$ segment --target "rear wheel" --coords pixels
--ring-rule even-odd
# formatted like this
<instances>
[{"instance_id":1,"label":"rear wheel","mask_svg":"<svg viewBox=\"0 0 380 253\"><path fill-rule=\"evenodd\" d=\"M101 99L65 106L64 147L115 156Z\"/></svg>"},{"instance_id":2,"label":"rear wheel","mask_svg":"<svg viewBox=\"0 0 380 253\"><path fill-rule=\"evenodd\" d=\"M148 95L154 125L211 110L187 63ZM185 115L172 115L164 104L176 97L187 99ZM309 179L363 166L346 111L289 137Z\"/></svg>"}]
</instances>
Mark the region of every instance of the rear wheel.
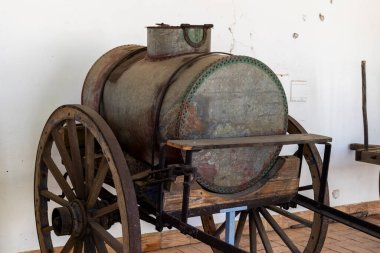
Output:
<instances>
[{"instance_id":1,"label":"rear wheel","mask_svg":"<svg viewBox=\"0 0 380 253\"><path fill-rule=\"evenodd\" d=\"M40 139L37 153L35 171L35 210L36 224L41 252L54 252L54 247L62 247L62 252L107 252L111 249L117 252L141 252L139 215L133 185L123 153L114 135L104 120L94 111L85 106L79 105L67 105L58 108L50 117L45 126ZM121 233L111 232L113 225L121 222Z\"/></svg>"},{"instance_id":2,"label":"rear wheel","mask_svg":"<svg viewBox=\"0 0 380 253\"><path fill-rule=\"evenodd\" d=\"M273 252L273 249L280 246L288 248L290 252L298 252L313 253L320 252L324 243L327 232L327 218L315 213L305 216L305 212L298 213L291 210L297 206L292 202L290 203L280 203L277 205L265 206L251 209L240 213L235 234L235 246L251 252L256 252L263 247L266 252ZM305 146L303 153L304 165L301 173L308 173L309 182L299 188L300 195L304 191L312 198L317 199L320 186L320 177L322 170L322 161L319 152L314 144L310 144ZM225 230L225 222L218 227L216 226L212 215L204 215L201 218L205 232L219 237ZM293 118L289 116L288 125L288 133L292 134L307 133L305 129ZM300 228L297 232L283 228L278 221L286 221L284 223L292 224L290 228ZM324 204L329 205L328 191L327 189L324 199ZM248 233L248 243L240 243L242 238ZM266 222L273 231L269 232L265 227ZM248 222L248 229L243 228ZM212 249L216 253L220 251ZM305 191L312 191L313 193L307 192Z\"/></svg>"}]
</instances>

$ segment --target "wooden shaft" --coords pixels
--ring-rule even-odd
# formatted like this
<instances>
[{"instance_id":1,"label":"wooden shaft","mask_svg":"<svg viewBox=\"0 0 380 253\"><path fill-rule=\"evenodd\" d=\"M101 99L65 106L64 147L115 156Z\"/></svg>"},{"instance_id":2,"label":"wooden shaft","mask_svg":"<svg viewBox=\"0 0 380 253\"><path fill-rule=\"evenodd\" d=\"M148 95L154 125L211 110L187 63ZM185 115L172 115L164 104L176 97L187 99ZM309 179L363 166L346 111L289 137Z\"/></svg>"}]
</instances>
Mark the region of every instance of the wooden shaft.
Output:
<instances>
[{"instance_id":1,"label":"wooden shaft","mask_svg":"<svg viewBox=\"0 0 380 253\"><path fill-rule=\"evenodd\" d=\"M367 104L366 97L366 61L362 61L361 64L362 82L362 109L363 115L364 133L364 146L365 150L368 150L368 126L367 113L366 102Z\"/></svg>"}]
</instances>

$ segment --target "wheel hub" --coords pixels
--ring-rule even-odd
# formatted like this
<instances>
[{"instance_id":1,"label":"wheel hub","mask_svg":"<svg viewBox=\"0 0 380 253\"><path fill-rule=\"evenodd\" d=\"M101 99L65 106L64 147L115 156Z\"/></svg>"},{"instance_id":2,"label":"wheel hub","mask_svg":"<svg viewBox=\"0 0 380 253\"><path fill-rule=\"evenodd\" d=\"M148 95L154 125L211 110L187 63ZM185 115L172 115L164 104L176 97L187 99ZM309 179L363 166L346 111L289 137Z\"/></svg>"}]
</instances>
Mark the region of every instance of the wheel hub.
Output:
<instances>
[{"instance_id":1,"label":"wheel hub","mask_svg":"<svg viewBox=\"0 0 380 253\"><path fill-rule=\"evenodd\" d=\"M67 206L55 208L52 213L52 224L54 232L58 236L68 235L72 235L78 237L84 234L87 222L87 216L82 202L78 200L74 200Z\"/></svg>"}]
</instances>

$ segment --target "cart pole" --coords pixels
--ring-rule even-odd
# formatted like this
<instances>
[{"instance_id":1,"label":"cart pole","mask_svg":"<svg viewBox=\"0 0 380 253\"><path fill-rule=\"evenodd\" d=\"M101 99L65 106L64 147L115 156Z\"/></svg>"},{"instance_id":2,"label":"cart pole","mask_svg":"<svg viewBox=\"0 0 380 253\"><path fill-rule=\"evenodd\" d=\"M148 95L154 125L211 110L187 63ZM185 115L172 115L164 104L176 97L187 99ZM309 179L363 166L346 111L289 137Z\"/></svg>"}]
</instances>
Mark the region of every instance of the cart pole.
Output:
<instances>
[{"instance_id":1,"label":"cart pole","mask_svg":"<svg viewBox=\"0 0 380 253\"><path fill-rule=\"evenodd\" d=\"M368 125L367 114L367 110L366 87L366 61L362 61L361 64L362 82L362 108L363 116L364 134L364 148L367 152L368 150Z\"/></svg>"}]
</instances>

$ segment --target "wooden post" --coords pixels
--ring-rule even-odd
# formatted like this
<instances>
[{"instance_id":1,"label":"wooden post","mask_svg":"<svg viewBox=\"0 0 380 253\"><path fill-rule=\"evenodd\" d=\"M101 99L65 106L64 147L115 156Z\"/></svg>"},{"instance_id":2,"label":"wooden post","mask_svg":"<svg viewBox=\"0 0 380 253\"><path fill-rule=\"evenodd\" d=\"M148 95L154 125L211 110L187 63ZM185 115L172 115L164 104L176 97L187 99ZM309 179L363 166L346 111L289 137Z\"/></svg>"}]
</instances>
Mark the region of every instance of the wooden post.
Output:
<instances>
[{"instance_id":1,"label":"wooden post","mask_svg":"<svg viewBox=\"0 0 380 253\"><path fill-rule=\"evenodd\" d=\"M367 152L368 150L368 122L367 117L366 98L366 61L362 61L361 64L362 82L362 108L363 116L364 134L364 148Z\"/></svg>"}]
</instances>

